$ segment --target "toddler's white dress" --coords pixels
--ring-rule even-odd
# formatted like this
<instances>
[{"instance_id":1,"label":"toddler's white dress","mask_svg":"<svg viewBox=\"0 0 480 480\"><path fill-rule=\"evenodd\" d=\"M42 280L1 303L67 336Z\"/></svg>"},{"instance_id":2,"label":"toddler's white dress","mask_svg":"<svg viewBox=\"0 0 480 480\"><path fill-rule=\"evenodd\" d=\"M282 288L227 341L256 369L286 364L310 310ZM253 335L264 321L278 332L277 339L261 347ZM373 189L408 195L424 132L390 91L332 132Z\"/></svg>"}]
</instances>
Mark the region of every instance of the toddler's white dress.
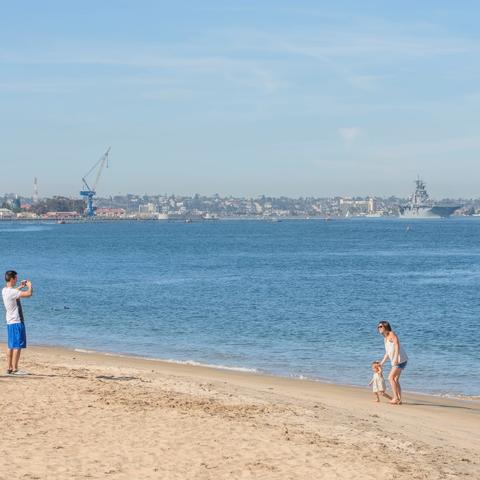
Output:
<instances>
[{"instance_id":1,"label":"toddler's white dress","mask_svg":"<svg viewBox=\"0 0 480 480\"><path fill-rule=\"evenodd\" d=\"M372 386L374 394L375 393L380 392L384 392L386 389L385 381L383 375L379 372L375 372L373 376L373 381Z\"/></svg>"}]
</instances>

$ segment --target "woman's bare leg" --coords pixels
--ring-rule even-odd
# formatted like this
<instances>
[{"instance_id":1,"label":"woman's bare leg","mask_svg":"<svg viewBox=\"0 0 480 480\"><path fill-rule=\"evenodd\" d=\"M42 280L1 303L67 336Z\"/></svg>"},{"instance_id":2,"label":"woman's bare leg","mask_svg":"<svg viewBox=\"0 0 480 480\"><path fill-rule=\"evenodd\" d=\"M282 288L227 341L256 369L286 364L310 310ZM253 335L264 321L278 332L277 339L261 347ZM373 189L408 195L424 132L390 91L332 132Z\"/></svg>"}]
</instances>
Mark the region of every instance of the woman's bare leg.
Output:
<instances>
[{"instance_id":1,"label":"woman's bare leg","mask_svg":"<svg viewBox=\"0 0 480 480\"><path fill-rule=\"evenodd\" d=\"M390 403L401 403L401 389L399 381L399 377L400 377L402 370L398 368L392 368L392 369L389 375L389 380L392 387L393 394L393 398Z\"/></svg>"}]
</instances>

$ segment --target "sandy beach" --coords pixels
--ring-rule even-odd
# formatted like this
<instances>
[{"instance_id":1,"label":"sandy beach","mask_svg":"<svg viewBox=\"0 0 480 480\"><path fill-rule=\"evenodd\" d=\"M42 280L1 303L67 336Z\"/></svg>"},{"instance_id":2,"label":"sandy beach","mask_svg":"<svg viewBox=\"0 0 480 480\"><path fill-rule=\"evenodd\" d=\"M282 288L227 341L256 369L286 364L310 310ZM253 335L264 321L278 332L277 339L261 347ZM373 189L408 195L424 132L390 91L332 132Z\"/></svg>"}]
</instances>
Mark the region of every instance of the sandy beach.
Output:
<instances>
[{"instance_id":1,"label":"sandy beach","mask_svg":"<svg viewBox=\"0 0 480 480\"><path fill-rule=\"evenodd\" d=\"M24 377L0 376L1 433L0 438L0 479L297 479L448 479L480 477L480 400L459 400L412 394L405 394L406 405L373 404L370 390L322 383L132 358L80 352L65 349L34 347L26 352L22 366L32 374Z\"/></svg>"}]
</instances>

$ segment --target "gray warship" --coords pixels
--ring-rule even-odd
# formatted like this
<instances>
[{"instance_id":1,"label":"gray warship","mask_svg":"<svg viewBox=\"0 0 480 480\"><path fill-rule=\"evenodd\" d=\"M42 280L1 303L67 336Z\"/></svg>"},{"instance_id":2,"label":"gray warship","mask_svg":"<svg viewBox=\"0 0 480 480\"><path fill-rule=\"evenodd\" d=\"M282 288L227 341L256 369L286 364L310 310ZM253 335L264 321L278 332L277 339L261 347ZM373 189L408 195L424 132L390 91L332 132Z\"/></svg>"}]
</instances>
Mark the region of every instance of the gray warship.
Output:
<instances>
[{"instance_id":1,"label":"gray warship","mask_svg":"<svg viewBox=\"0 0 480 480\"><path fill-rule=\"evenodd\" d=\"M431 200L426 190L426 184L419 178L415 181L416 187L414 192L411 196L407 204L399 206L400 217L405 218L429 218L448 217L461 207L461 205L457 205L453 206L449 205L437 205Z\"/></svg>"}]
</instances>

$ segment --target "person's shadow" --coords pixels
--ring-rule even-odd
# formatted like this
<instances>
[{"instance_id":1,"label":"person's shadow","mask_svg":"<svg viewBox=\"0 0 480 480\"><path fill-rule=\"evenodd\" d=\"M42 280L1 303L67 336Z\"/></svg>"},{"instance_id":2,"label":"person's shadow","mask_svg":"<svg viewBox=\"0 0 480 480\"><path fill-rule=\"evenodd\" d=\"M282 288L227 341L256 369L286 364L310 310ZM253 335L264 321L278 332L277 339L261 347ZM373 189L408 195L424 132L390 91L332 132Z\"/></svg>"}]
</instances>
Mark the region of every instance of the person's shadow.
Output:
<instances>
[{"instance_id":1,"label":"person's shadow","mask_svg":"<svg viewBox=\"0 0 480 480\"><path fill-rule=\"evenodd\" d=\"M434 407L452 409L462 409L466 410L477 411L480 413L480 405L479 407L475 407L456 405L451 405L434 403L417 401L413 402L407 401L409 402L403 402L404 405L413 406L417 406Z\"/></svg>"}]
</instances>

